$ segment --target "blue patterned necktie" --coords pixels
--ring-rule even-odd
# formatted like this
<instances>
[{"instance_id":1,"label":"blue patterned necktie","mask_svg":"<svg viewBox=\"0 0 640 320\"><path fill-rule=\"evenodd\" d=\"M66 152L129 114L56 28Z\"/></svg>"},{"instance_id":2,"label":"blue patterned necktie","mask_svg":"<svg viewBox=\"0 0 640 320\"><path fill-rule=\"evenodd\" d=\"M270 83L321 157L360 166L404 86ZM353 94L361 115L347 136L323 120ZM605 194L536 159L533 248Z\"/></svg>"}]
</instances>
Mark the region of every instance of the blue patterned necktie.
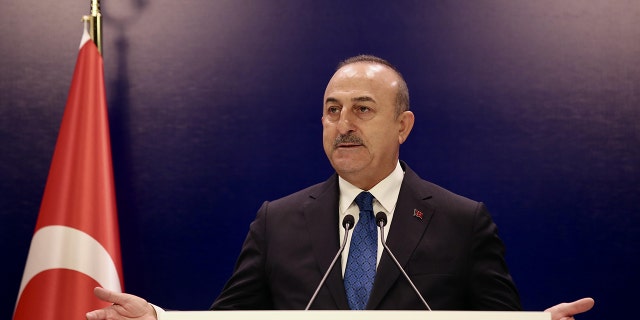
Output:
<instances>
[{"instance_id":1,"label":"blue patterned necktie","mask_svg":"<svg viewBox=\"0 0 640 320\"><path fill-rule=\"evenodd\" d=\"M359 220L354 229L351 239L348 258L344 278L345 289L349 305L352 310L364 310L369 298L376 272L377 252L377 232L375 220L373 213L373 196L368 192L362 192L356 197L355 201L360 210L359 216Z\"/></svg>"}]
</instances>

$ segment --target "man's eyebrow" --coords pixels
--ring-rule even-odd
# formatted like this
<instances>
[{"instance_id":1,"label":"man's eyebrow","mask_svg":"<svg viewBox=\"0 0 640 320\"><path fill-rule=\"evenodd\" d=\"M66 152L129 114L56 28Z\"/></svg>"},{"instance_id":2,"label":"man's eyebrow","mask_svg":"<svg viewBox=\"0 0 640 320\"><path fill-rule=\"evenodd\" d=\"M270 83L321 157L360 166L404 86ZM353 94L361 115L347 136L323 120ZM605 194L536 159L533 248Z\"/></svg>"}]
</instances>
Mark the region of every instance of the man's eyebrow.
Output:
<instances>
[{"instance_id":1,"label":"man's eyebrow","mask_svg":"<svg viewBox=\"0 0 640 320\"><path fill-rule=\"evenodd\" d=\"M360 97L355 97L350 100L353 102L377 102L372 97L368 96L358 96Z\"/></svg>"},{"instance_id":2,"label":"man's eyebrow","mask_svg":"<svg viewBox=\"0 0 640 320\"><path fill-rule=\"evenodd\" d=\"M332 97L328 97L327 99L326 97L325 104L332 102L330 103L338 103L338 100L337 99Z\"/></svg>"},{"instance_id":3,"label":"man's eyebrow","mask_svg":"<svg viewBox=\"0 0 640 320\"><path fill-rule=\"evenodd\" d=\"M368 96L358 96L360 97L355 97L350 100L353 102L377 102L372 97ZM339 103L338 99L331 97L327 97L325 101L325 104L330 103Z\"/></svg>"}]
</instances>

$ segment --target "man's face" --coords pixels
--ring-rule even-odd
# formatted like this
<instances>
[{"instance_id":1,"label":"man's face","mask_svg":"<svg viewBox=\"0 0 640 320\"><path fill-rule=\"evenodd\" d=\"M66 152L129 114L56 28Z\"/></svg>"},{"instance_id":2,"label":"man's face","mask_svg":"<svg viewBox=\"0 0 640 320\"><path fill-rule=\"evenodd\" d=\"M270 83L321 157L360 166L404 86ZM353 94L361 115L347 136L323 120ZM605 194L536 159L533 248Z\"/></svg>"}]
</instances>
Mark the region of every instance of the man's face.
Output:
<instances>
[{"instance_id":1,"label":"man's face","mask_svg":"<svg viewBox=\"0 0 640 320\"><path fill-rule=\"evenodd\" d=\"M324 95L323 126L323 141L324 149L333 167L340 176L361 189L368 190L391 173L395 167L399 156L399 145L405 141L413 125L413 115L409 110L396 117L396 98L399 80L397 74L389 68L379 64L364 62L357 62L343 67L336 72L329 82Z\"/></svg>"}]
</instances>

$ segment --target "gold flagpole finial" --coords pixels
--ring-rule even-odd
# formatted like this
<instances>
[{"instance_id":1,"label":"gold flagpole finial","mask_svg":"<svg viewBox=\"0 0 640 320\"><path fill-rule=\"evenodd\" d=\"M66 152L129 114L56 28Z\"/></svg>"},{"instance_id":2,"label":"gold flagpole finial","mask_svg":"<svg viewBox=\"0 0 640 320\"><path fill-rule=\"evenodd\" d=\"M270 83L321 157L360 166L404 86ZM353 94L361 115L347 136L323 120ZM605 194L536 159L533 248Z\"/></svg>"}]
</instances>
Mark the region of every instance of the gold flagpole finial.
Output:
<instances>
[{"instance_id":1,"label":"gold flagpole finial","mask_svg":"<svg viewBox=\"0 0 640 320\"><path fill-rule=\"evenodd\" d=\"M92 40L93 40L101 54L103 53L102 42L102 18L100 10L100 0L91 0L91 13L89 17L90 26L89 27L89 33Z\"/></svg>"}]
</instances>

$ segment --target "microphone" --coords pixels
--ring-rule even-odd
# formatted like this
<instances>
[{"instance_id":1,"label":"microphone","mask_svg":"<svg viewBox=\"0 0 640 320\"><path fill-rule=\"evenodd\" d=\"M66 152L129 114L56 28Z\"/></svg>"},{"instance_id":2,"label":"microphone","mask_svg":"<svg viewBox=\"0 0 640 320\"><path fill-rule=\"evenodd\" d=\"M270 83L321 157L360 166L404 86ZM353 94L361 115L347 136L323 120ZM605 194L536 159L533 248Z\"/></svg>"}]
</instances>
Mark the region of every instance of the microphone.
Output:
<instances>
[{"instance_id":1,"label":"microphone","mask_svg":"<svg viewBox=\"0 0 640 320\"><path fill-rule=\"evenodd\" d=\"M390 249L386 244L384 236L384 227L387 223L387 215L383 212L378 212L376 215L376 222L380 229L380 236L381 242L385 250L390 256L397 267L401 272L410 285L426 308L427 310L432 311L430 307L414 284L396 258Z\"/></svg>"},{"instance_id":2,"label":"microphone","mask_svg":"<svg viewBox=\"0 0 640 320\"><path fill-rule=\"evenodd\" d=\"M343 252L347 242L349 231L354 227L355 221L353 215L349 214L343 218L342 225L345 230L345 232L342 244L334 258L320 282L310 300L304 310L308 310L316 298L321 288L324 284L335 264L342 253Z\"/></svg>"}]
</instances>

